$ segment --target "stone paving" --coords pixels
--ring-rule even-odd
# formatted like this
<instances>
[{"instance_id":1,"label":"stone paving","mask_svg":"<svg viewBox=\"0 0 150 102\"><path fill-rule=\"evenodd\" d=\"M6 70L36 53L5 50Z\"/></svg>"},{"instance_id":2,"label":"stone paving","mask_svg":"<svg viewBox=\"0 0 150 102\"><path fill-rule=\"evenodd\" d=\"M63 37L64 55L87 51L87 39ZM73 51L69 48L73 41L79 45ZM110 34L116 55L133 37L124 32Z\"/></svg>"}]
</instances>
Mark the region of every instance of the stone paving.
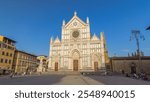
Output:
<instances>
[{"instance_id":1,"label":"stone paving","mask_svg":"<svg viewBox=\"0 0 150 102\"><path fill-rule=\"evenodd\" d=\"M92 78L92 79L105 84L108 85L150 85L150 81L146 81L141 79L134 79L130 77L120 76L116 75L110 76L103 76L89 75L88 77Z\"/></svg>"},{"instance_id":2,"label":"stone paving","mask_svg":"<svg viewBox=\"0 0 150 102\"><path fill-rule=\"evenodd\" d=\"M123 76L114 76L116 75L111 76L107 76L93 75L82 75L78 74L76 75L39 75L23 76L16 76L12 78L11 78L8 76L6 76L0 77L0 85L150 85L150 81L139 80L125 77Z\"/></svg>"},{"instance_id":3,"label":"stone paving","mask_svg":"<svg viewBox=\"0 0 150 102\"><path fill-rule=\"evenodd\" d=\"M64 77L57 83L54 84L59 85L102 85L103 83L97 81L89 77L87 77L80 75L69 75Z\"/></svg>"}]
</instances>

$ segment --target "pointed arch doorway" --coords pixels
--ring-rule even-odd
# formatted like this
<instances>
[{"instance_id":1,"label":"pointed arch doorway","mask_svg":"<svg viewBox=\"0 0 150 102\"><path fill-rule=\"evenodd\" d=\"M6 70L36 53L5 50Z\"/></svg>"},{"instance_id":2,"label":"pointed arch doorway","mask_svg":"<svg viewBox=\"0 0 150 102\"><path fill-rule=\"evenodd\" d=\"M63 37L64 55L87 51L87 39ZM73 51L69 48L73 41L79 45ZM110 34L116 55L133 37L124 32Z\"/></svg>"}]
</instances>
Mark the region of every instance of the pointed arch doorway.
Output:
<instances>
[{"instance_id":1,"label":"pointed arch doorway","mask_svg":"<svg viewBox=\"0 0 150 102\"><path fill-rule=\"evenodd\" d=\"M79 66L80 63L79 62L80 54L79 56L79 51L78 50L74 50L72 54L72 60L73 64L72 62L73 71L78 71L79 69L80 64Z\"/></svg>"},{"instance_id":2,"label":"pointed arch doorway","mask_svg":"<svg viewBox=\"0 0 150 102\"><path fill-rule=\"evenodd\" d=\"M96 54L93 54L92 57L92 67L94 71L96 71L100 70L101 62L100 56Z\"/></svg>"},{"instance_id":3,"label":"pointed arch doorway","mask_svg":"<svg viewBox=\"0 0 150 102\"><path fill-rule=\"evenodd\" d=\"M58 71L58 62L55 62L55 71Z\"/></svg>"},{"instance_id":4,"label":"pointed arch doorway","mask_svg":"<svg viewBox=\"0 0 150 102\"><path fill-rule=\"evenodd\" d=\"M78 71L78 60L73 60L73 71Z\"/></svg>"},{"instance_id":5,"label":"pointed arch doorway","mask_svg":"<svg viewBox=\"0 0 150 102\"><path fill-rule=\"evenodd\" d=\"M97 71L98 71L98 62L96 60L94 63L94 70Z\"/></svg>"}]
</instances>

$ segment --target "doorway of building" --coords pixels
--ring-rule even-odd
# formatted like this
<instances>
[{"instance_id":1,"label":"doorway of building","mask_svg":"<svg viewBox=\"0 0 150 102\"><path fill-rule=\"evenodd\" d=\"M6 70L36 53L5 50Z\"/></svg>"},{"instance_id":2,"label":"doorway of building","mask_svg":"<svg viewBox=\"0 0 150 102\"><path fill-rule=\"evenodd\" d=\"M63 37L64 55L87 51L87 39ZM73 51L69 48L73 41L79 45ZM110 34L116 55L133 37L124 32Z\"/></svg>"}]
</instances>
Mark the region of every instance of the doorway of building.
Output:
<instances>
[{"instance_id":1,"label":"doorway of building","mask_svg":"<svg viewBox=\"0 0 150 102\"><path fill-rule=\"evenodd\" d=\"M73 60L73 71L78 71L78 60Z\"/></svg>"},{"instance_id":2,"label":"doorway of building","mask_svg":"<svg viewBox=\"0 0 150 102\"><path fill-rule=\"evenodd\" d=\"M58 71L58 62L55 62L55 71Z\"/></svg>"},{"instance_id":3,"label":"doorway of building","mask_svg":"<svg viewBox=\"0 0 150 102\"><path fill-rule=\"evenodd\" d=\"M136 64L132 62L131 65L131 74L136 74Z\"/></svg>"},{"instance_id":4,"label":"doorway of building","mask_svg":"<svg viewBox=\"0 0 150 102\"><path fill-rule=\"evenodd\" d=\"M98 62L94 62L94 70L97 71L98 71Z\"/></svg>"}]
</instances>

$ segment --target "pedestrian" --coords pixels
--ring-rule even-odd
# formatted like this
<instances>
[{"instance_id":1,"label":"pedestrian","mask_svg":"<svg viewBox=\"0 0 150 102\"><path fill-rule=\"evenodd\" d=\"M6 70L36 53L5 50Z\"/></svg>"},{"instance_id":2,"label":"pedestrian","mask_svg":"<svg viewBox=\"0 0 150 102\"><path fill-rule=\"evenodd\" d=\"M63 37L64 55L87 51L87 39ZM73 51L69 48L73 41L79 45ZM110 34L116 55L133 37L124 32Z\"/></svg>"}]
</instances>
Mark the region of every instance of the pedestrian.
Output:
<instances>
[{"instance_id":1,"label":"pedestrian","mask_svg":"<svg viewBox=\"0 0 150 102\"><path fill-rule=\"evenodd\" d=\"M144 78L142 79L147 80L148 80L148 78L146 72L144 72Z\"/></svg>"},{"instance_id":2,"label":"pedestrian","mask_svg":"<svg viewBox=\"0 0 150 102\"><path fill-rule=\"evenodd\" d=\"M105 71L104 75L106 76L107 75L107 71Z\"/></svg>"},{"instance_id":3,"label":"pedestrian","mask_svg":"<svg viewBox=\"0 0 150 102\"><path fill-rule=\"evenodd\" d=\"M123 69L122 72L123 76L125 73L125 71Z\"/></svg>"},{"instance_id":4,"label":"pedestrian","mask_svg":"<svg viewBox=\"0 0 150 102\"><path fill-rule=\"evenodd\" d=\"M134 75L132 74L136 73L136 65L133 61L131 64L131 74Z\"/></svg>"},{"instance_id":5,"label":"pedestrian","mask_svg":"<svg viewBox=\"0 0 150 102\"><path fill-rule=\"evenodd\" d=\"M126 77L130 77L128 73L126 73Z\"/></svg>"},{"instance_id":6,"label":"pedestrian","mask_svg":"<svg viewBox=\"0 0 150 102\"><path fill-rule=\"evenodd\" d=\"M13 78L14 77L14 73L13 72L10 74L10 78Z\"/></svg>"},{"instance_id":7,"label":"pedestrian","mask_svg":"<svg viewBox=\"0 0 150 102\"><path fill-rule=\"evenodd\" d=\"M21 75L25 76L26 74L26 72L22 72L24 73Z\"/></svg>"},{"instance_id":8,"label":"pedestrian","mask_svg":"<svg viewBox=\"0 0 150 102\"><path fill-rule=\"evenodd\" d=\"M40 72L40 76L42 73L43 72Z\"/></svg>"},{"instance_id":9,"label":"pedestrian","mask_svg":"<svg viewBox=\"0 0 150 102\"><path fill-rule=\"evenodd\" d=\"M139 78L137 74L135 73L134 72L133 76L136 80L137 79Z\"/></svg>"}]
</instances>

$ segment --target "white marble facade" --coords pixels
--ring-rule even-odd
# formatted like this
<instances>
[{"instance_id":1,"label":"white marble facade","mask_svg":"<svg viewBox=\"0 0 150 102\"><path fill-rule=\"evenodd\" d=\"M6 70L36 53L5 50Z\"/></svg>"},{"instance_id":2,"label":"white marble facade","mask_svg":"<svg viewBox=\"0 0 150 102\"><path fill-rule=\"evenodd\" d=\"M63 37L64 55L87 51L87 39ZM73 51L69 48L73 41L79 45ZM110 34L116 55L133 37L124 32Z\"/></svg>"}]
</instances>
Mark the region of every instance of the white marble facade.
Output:
<instances>
[{"instance_id":1,"label":"white marble facade","mask_svg":"<svg viewBox=\"0 0 150 102\"><path fill-rule=\"evenodd\" d=\"M67 23L63 20L62 26L62 30L61 41L58 37L55 39L54 40L52 36L50 42L49 62L48 66L49 70L58 71L80 71L78 72L87 71L97 71L103 69L105 69L105 43L104 34L102 31L99 35L99 37L95 34L92 36L90 29L90 22L88 16L85 23L84 21L83 21L78 17L76 12L74 12L74 15L71 20Z\"/></svg>"}]
</instances>

